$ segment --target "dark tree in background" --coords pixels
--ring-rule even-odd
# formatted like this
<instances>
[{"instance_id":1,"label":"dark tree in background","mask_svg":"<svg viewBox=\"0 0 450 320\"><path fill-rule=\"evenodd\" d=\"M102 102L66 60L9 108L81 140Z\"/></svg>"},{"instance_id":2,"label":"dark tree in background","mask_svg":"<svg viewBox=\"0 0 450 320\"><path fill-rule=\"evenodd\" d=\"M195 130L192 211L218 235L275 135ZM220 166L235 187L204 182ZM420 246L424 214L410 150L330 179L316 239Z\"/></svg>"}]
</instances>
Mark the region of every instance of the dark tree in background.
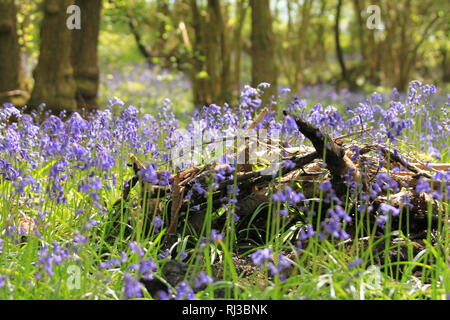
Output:
<instances>
[{"instance_id":1,"label":"dark tree in background","mask_svg":"<svg viewBox=\"0 0 450 320\"><path fill-rule=\"evenodd\" d=\"M72 36L72 31L66 25L67 15L66 11L69 6L74 4L75 0L44 0L43 6L44 16L41 26L40 33L40 53L37 67L34 72L35 83L28 106L32 107L36 107L43 103L54 112L65 110L72 112L77 110L77 105L75 97L76 87L71 60Z\"/></svg>"},{"instance_id":2,"label":"dark tree in background","mask_svg":"<svg viewBox=\"0 0 450 320\"><path fill-rule=\"evenodd\" d=\"M222 104L231 100L232 96L231 79L232 79L231 68L231 42L230 38L234 33L228 30L228 16L227 9L217 0L208 0L206 8L201 6L194 0L190 0L189 3L191 19L190 23L194 36L190 38L193 43L189 61L191 64L188 71L192 82L193 88L194 103L198 106L207 105L213 103Z\"/></svg>"},{"instance_id":3,"label":"dark tree in background","mask_svg":"<svg viewBox=\"0 0 450 320\"><path fill-rule=\"evenodd\" d=\"M98 107L97 98L99 83L98 50L98 40L100 25L100 20L102 4L102 0L76 0L75 4L79 6L81 10L81 29L74 29L72 32L72 48L71 59L74 70L74 75L76 83L76 99L79 108L92 109Z\"/></svg>"},{"instance_id":4,"label":"dark tree in background","mask_svg":"<svg viewBox=\"0 0 450 320\"><path fill-rule=\"evenodd\" d=\"M252 85L255 86L263 82L271 83L271 88L266 90L266 95L274 95L277 91L277 70L275 62L275 46L274 35L272 27L272 20L269 3L269 0L251 0L250 3L252 11L252 31L251 36L252 46L251 50L252 64Z\"/></svg>"},{"instance_id":5,"label":"dark tree in background","mask_svg":"<svg viewBox=\"0 0 450 320\"><path fill-rule=\"evenodd\" d=\"M10 101L11 96L16 94L12 91L16 91L20 88L19 81L20 59L20 49L18 41L16 26L16 9L14 0L0 0L0 79L0 103Z\"/></svg>"},{"instance_id":6,"label":"dark tree in background","mask_svg":"<svg viewBox=\"0 0 450 320\"><path fill-rule=\"evenodd\" d=\"M336 53L342 73L342 78L347 84L351 86L351 81L349 73L347 69L343 55L343 51L341 46L340 37L340 22L342 6L342 0L338 0L337 7L336 6L335 25L335 37Z\"/></svg>"}]
</instances>

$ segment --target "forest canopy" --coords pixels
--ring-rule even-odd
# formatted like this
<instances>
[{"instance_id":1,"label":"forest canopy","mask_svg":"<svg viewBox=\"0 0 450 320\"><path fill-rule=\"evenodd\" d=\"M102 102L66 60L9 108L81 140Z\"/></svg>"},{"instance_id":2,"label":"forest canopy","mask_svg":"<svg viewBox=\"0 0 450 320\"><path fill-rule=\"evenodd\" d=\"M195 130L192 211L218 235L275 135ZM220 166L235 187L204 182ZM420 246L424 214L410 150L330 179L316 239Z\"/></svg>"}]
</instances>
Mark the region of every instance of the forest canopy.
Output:
<instances>
[{"instance_id":1,"label":"forest canopy","mask_svg":"<svg viewBox=\"0 0 450 320\"><path fill-rule=\"evenodd\" d=\"M377 1L357 0L151 0L114 1L88 0L43 1L21 0L2 0L0 4L2 20L0 43L0 69L3 75L0 81L0 96L3 101L15 101L35 107L44 102L56 109L77 110L81 108L95 108L106 103L112 94L110 88L115 85L131 92L146 92L148 101L156 88L142 86L136 76L125 78L119 74L164 71L170 80L180 79L179 86L190 90L181 90L182 102L188 105L220 104L236 101L244 84L257 85L264 82L272 84L267 95L275 94L278 88L288 87L295 92L309 86L328 84L335 88L366 92L373 89L390 88L406 91L409 82L414 79L446 86L450 80L448 61L449 34L448 3L430 0ZM80 8L80 28L69 29L66 25L76 12L66 10L71 4Z\"/></svg>"}]
</instances>

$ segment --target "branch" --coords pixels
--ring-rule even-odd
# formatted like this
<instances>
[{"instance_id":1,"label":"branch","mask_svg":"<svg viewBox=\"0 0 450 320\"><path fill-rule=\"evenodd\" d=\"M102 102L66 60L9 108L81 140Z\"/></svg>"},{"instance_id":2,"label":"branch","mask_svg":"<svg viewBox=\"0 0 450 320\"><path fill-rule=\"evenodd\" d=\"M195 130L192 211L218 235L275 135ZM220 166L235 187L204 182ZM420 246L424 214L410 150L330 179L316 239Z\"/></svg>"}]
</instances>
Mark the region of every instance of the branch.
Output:
<instances>
[{"instance_id":1,"label":"branch","mask_svg":"<svg viewBox=\"0 0 450 320\"><path fill-rule=\"evenodd\" d=\"M322 133L319 129L312 125L297 117L293 117L295 120L299 130L303 135L311 141L318 154L324 156L324 160L332 176L336 177L341 177L349 172L349 169L353 169L353 176L355 181L359 181L359 172L351 160L346 156L343 148L333 141L333 140L329 135ZM285 117L290 115L284 110Z\"/></svg>"}]
</instances>

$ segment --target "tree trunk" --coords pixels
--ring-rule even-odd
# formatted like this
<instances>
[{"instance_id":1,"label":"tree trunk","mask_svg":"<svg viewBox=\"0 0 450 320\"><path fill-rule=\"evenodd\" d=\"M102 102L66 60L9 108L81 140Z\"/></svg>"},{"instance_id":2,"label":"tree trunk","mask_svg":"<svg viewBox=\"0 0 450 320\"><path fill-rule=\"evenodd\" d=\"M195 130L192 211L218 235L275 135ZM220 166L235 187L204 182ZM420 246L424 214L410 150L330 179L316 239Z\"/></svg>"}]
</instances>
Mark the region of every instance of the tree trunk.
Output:
<instances>
[{"instance_id":1,"label":"tree trunk","mask_svg":"<svg viewBox=\"0 0 450 320\"><path fill-rule=\"evenodd\" d=\"M234 81L235 91L239 93L240 91L240 80L241 64L242 42L242 32L245 20L247 10L245 9L247 8L244 4L244 0L239 0L236 6L236 15L238 20L238 24L234 31Z\"/></svg>"},{"instance_id":2,"label":"tree trunk","mask_svg":"<svg viewBox=\"0 0 450 320\"><path fill-rule=\"evenodd\" d=\"M196 0L189 0L189 6L191 10L192 20L192 25L195 36L195 40L193 46L192 63L192 67L190 71L190 76L193 88L193 98L195 106L200 107L212 103L208 92L210 91L208 78L204 74L206 70L204 60L206 54L204 44L206 37L205 24L204 17L201 16Z\"/></svg>"},{"instance_id":3,"label":"tree trunk","mask_svg":"<svg viewBox=\"0 0 450 320\"><path fill-rule=\"evenodd\" d=\"M445 45L442 45L440 51L442 56L441 60L442 78L442 82L445 83L449 83L450 81L450 71L448 65L448 58L447 49Z\"/></svg>"},{"instance_id":4,"label":"tree trunk","mask_svg":"<svg viewBox=\"0 0 450 320\"><path fill-rule=\"evenodd\" d=\"M272 19L270 11L269 0L251 0L250 3L252 10L252 31L251 35L252 45L251 53L252 61L252 85L256 87L258 85L263 82L271 83L270 89L266 89L263 101L267 103L272 95L275 95L277 91L277 72L275 60L275 52L274 35L272 27Z\"/></svg>"},{"instance_id":5,"label":"tree trunk","mask_svg":"<svg viewBox=\"0 0 450 320\"><path fill-rule=\"evenodd\" d=\"M350 81L348 71L346 67L342 49L340 42L340 26L339 28L340 22L341 10L342 4L342 0L339 0L336 8L335 25L335 38L336 52L340 67L341 67L342 75L342 79L348 84L350 84Z\"/></svg>"},{"instance_id":6,"label":"tree trunk","mask_svg":"<svg viewBox=\"0 0 450 320\"><path fill-rule=\"evenodd\" d=\"M308 30L310 26L310 20L312 4L312 0L305 0L299 9L299 15L301 18L301 22L298 27L297 33L298 40L297 45L293 47L293 51L295 67L294 87L292 88L296 91L298 91L304 83L304 74L307 46L308 39L307 38Z\"/></svg>"},{"instance_id":7,"label":"tree trunk","mask_svg":"<svg viewBox=\"0 0 450 320\"><path fill-rule=\"evenodd\" d=\"M102 3L102 0L76 0L76 4L81 8L81 29L72 31L72 50L71 59L74 70L74 75L77 87L76 96L78 108L84 108L87 110L98 108L97 98L99 83L98 50L98 41Z\"/></svg>"},{"instance_id":8,"label":"tree trunk","mask_svg":"<svg viewBox=\"0 0 450 320\"><path fill-rule=\"evenodd\" d=\"M44 12L44 17L41 25L40 36L40 53L37 67L34 72L35 84L28 105L32 108L36 108L42 103L46 103L46 108L56 112L64 110L71 112L78 110L75 97L76 89L76 83L74 79L73 70L71 63L72 31L66 26L66 19L70 16L65 13L69 6L74 4L74 0L45 0L43 4Z\"/></svg>"},{"instance_id":9,"label":"tree trunk","mask_svg":"<svg viewBox=\"0 0 450 320\"><path fill-rule=\"evenodd\" d=\"M17 11L15 5L14 0L0 0L0 103L9 102L11 97L8 92L16 90L20 88L19 80L20 60L20 49L18 41L16 26L16 15Z\"/></svg>"}]
</instances>

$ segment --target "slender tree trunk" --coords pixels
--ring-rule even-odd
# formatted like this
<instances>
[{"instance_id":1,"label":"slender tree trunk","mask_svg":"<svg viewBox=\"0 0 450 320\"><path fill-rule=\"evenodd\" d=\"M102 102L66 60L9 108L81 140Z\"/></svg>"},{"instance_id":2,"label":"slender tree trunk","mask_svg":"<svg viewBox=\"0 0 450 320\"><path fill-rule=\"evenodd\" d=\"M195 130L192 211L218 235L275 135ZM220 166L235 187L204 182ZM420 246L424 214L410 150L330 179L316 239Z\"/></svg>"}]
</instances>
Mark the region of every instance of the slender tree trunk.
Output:
<instances>
[{"instance_id":1,"label":"slender tree trunk","mask_svg":"<svg viewBox=\"0 0 450 320\"><path fill-rule=\"evenodd\" d=\"M189 0L189 6L191 10L192 24L195 36L195 39L193 44L192 67L189 73L193 88L193 98L195 106L202 106L211 102L208 95L209 89L209 81L204 75L205 72L204 59L202 58L206 56L205 47L202 45L205 41L206 35L204 18L201 16L196 0Z\"/></svg>"},{"instance_id":2,"label":"slender tree trunk","mask_svg":"<svg viewBox=\"0 0 450 320\"><path fill-rule=\"evenodd\" d=\"M230 103L232 98L231 79L231 47L229 33L232 34L232 32L228 32L227 28L228 22L228 16L227 7L221 8L219 0L214 0L215 4L214 9L220 34L220 48L221 46L220 57L221 64L220 77L221 79L220 84L221 88L220 93L219 100L222 104L226 102Z\"/></svg>"},{"instance_id":3,"label":"slender tree trunk","mask_svg":"<svg viewBox=\"0 0 450 320\"><path fill-rule=\"evenodd\" d=\"M100 20L102 4L102 0L76 0L76 4L81 8L81 29L72 31L72 48L71 59L74 70L74 75L77 88L76 96L78 108L84 108L87 110L97 108L97 98L99 83L98 50L98 40L100 25Z\"/></svg>"},{"instance_id":4,"label":"slender tree trunk","mask_svg":"<svg viewBox=\"0 0 450 320\"><path fill-rule=\"evenodd\" d=\"M78 110L75 97L76 89L76 84L73 74L73 69L71 63L72 31L67 28L66 21L69 16L65 13L68 7L74 4L74 0L45 0L43 4L44 12L44 17L41 25L40 36L40 54L37 67L34 72L35 84L28 105L32 108L38 107L42 103L46 103L46 108L56 112L64 110L71 112Z\"/></svg>"},{"instance_id":5,"label":"slender tree trunk","mask_svg":"<svg viewBox=\"0 0 450 320\"><path fill-rule=\"evenodd\" d=\"M449 83L450 81L450 68L448 65L448 53L447 49L445 45L442 45L440 49L441 54L442 56L441 60L442 78L442 82L447 83Z\"/></svg>"},{"instance_id":6,"label":"slender tree trunk","mask_svg":"<svg viewBox=\"0 0 450 320\"><path fill-rule=\"evenodd\" d=\"M277 91L277 71L275 59L275 54L274 35L272 27L272 19L270 11L269 0L250 0L250 4L252 9L252 31L251 35L252 45L251 53L252 61L252 85L256 86L264 82L270 83L271 85L270 89L266 89L266 92L264 102L268 102L271 95L275 95Z\"/></svg>"},{"instance_id":7,"label":"slender tree trunk","mask_svg":"<svg viewBox=\"0 0 450 320\"><path fill-rule=\"evenodd\" d=\"M297 32L298 42L294 49L295 72L294 85L294 90L298 91L304 82L304 70L308 39L307 38L308 30L310 26L310 18L311 14L312 0L305 0L301 6L299 14L301 17L301 23L299 24Z\"/></svg>"},{"instance_id":8,"label":"slender tree trunk","mask_svg":"<svg viewBox=\"0 0 450 320\"><path fill-rule=\"evenodd\" d=\"M247 12L246 7L244 4L244 0L239 0L237 4L236 11L236 15L238 18L238 24L234 32L234 81L235 89L238 93L240 90L240 80L241 64L242 42L242 31L244 24L246 13Z\"/></svg>"},{"instance_id":9,"label":"slender tree trunk","mask_svg":"<svg viewBox=\"0 0 450 320\"><path fill-rule=\"evenodd\" d=\"M348 72L346 67L342 49L340 41L340 26L339 28L341 14L342 0L339 0L336 8L335 25L335 41L337 57L341 68L342 75L342 79L350 85L350 81Z\"/></svg>"},{"instance_id":10,"label":"slender tree trunk","mask_svg":"<svg viewBox=\"0 0 450 320\"><path fill-rule=\"evenodd\" d=\"M14 0L0 0L0 103L8 102L11 101L11 96L9 92L17 90L20 88L19 78L20 64L20 49L18 41L16 26L16 17L17 11L15 5Z\"/></svg>"},{"instance_id":11,"label":"slender tree trunk","mask_svg":"<svg viewBox=\"0 0 450 320\"><path fill-rule=\"evenodd\" d=\"M219 27L218 18L215 7L219 5L217 0L208 0L208 6L206 20L206 33L207 37L205 42L201 44L204 48L204 52L206 53L206 69L208 76L208 81L211 89L209 99L208 104L215 103L221 103L215 99L220 93L220 87L219 68L218 59L217 59L220 47L220 32Z\"/></svg>"}]
</instances>

